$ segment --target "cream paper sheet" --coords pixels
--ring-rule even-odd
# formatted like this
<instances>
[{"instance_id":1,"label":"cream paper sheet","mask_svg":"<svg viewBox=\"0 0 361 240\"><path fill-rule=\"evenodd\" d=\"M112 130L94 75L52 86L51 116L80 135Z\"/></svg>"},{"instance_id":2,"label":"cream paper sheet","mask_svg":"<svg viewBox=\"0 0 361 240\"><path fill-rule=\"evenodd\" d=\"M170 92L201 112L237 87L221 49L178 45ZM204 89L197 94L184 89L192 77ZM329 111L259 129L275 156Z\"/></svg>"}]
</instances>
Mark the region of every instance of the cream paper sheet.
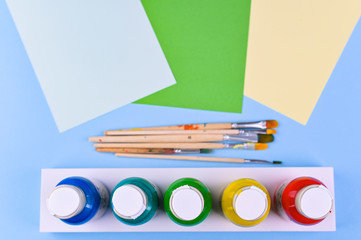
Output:
<instances>
[{"instance_id":1,"label":"cream paper sheet","mask_svg":"<svg viewBox=\"0 0 361 240\"><path fill-rule=\"evenodd\" d=\"M309 118L344 48L361 13L361 0L355 0L273 0L269 1L263 0L253 0L251 6L251 15L246 70L245 95L297 121L305 125Z\"/></svg>"}]
</instances>

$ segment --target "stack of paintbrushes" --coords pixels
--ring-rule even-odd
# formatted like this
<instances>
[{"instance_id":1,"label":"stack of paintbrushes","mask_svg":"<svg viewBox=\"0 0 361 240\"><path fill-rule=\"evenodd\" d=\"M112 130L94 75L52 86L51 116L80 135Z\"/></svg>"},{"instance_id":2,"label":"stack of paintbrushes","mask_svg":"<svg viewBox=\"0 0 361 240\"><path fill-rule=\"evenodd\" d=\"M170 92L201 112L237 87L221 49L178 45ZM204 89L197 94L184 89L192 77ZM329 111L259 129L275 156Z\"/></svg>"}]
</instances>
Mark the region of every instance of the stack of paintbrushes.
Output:
<instances>
[{"instance_id":1,"label":"stack of paintbrushes","mask_svg":"<svg viewBox=\"0 0 361 240\"><path fill-rule=\"evenodd\" d=\"M247 163L245 162L260 163L281 163L278 161L271 161L250 159L230 158L211 157L176 155L174 154L208 153L212 151L211 149L234 149L257 150L263 150L268 147L267 143L271 142L275 139L273 135L277 131L273 129L279 125L276 120L268 120L266 121L240 123L220 123L198 124L156 127L105 131L105 136L91 137L89 142L96 142L94 145L99 152L111 152L121 157L155 158L188 160L203 161L230 162Z\"/></svg>"}]
</instances>

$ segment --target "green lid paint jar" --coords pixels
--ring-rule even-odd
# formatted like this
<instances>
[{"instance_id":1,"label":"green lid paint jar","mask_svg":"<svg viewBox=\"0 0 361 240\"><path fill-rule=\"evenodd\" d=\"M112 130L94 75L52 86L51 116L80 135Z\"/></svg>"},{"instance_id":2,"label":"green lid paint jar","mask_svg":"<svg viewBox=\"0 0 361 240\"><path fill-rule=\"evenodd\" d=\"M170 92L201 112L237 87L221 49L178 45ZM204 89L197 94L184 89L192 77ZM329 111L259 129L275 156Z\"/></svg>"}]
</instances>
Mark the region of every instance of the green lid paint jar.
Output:
<instances>
[{"instance_id":1,"label":"green lid paint jar","mask_svg":"<svg viewBox=\"0 0 361 240\"><path fill-rule=\"evenodd\" d=\"M203 183L196 179L190 178L182 178L172 183L168 188L165 193L164 198L164 207L167 214L172 221L180 225L187 226L191 226L196 225L202 222L209 214L212 207L212 200L211 195L209 190Z\"/></svg>"},{"instance_id":2,"label":"green lid paint jar","mask_svg":"<svg viewBox=\"0 0 361 240\"><path fill-rule=\"evenodd\" d=\"M132 177L123 180L117 184L113 191L111 195L111 208L113 213L118 220L126 224L131 225L140 225L145 223L149 221L156 213L158 209L160 200L160 194L158 188L154 185L148 181L142 178Z\"/></svg>"}]
</instances>

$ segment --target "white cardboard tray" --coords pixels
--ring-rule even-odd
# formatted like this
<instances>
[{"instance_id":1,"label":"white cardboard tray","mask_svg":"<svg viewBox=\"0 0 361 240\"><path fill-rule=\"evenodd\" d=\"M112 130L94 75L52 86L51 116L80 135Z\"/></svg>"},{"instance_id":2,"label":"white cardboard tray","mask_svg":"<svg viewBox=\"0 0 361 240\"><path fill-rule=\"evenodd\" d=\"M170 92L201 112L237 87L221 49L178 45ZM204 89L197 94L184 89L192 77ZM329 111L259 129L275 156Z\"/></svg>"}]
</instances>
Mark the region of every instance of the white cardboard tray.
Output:
<instances>
[{"instance_id":1,"label":"white cardboard tray","mask_svg":"<svg viewBox=\"0 0 361 240\"><path fill-rule=\"evenodd\" d=\"M303 226L284 219L275 213L273 209L265 220L261 223L253 227L241 227L235 225L225 218L220 208L220 201L221 195L225 187L233 181L242 178L252 178L263 184L268 190L272 197L276 187L282 182L286 180L302 176L308 176L317 178L327 186L334 197L334 189L333 168L325 167L294 167L290 168L276 167L268 168L132 168L110 169L42 169L40 211L40 232L194 232L204 231L211 232L227 231L231 232L254 231L336 231L335 208L334 204L332 212L322 223L311 226ZM198 179L207 185L211 192L213 200L213 207L209 216L200 224L195 226L189 227L180 226L171 221L165 213L162 207L153 219L143 225L137 226L129 226L122 223L115 218L109 208L103 217L89 222L79 226L74 226L68 225L57 219L50 214L46 207L46 198L58 182L65 178L71 176L81 176L96 179L104 183L108 188L110 192L120 180L130 177L141 177L146 179L157 185L163 194L169 185L174 181L180 178L187 177L192 177Z\"/></svg>"}]
</instances>

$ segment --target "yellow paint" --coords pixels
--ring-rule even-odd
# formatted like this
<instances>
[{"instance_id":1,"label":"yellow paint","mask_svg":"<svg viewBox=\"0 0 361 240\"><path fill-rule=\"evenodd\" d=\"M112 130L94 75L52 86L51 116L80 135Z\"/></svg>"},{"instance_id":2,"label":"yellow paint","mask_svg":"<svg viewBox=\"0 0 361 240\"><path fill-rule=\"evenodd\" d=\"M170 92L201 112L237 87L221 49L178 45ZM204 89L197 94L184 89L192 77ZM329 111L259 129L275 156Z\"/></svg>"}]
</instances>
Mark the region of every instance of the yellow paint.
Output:
<instances>
[{"instance_id":1,"label":"yellow paint","mask_svg":"<svg viewBox=\"0 0 361 240\"><path fill-rule=\"evenodd\" d=\"M278 132L274 129L267 129L267 134L274 134Z\"/></svg>"},{"instance_id":2,"label":"yellow paint","mask_svg":"<svg viewBox=\"0 0 361 240\"><path fill-rule=\"evenodd\" d=\"M244 148L244 144L238 144L234 146L233 145L233 149L243 149Z\"/></svg>"},{"instance_id":3,"label":"yellow paint","mask_svg":"<svg viewBox=\"0 0 361 240\"><path fill-rule=\"evenodd\" d=\"M264 143L255 143L255 148L253 149L258 150L264 150L268 148L268 144Z\"/></svg>"},{"instance_id":4,"label":"yellow paint","mask_svg":"<svg viewBox=\"0 0 361 240\"><path fill-rule=\"evenodd\" d=\"M225 216L231 221L235 224L241 226L248 227L256 225L262 222L268 215L270 210L271 202L270 196L267 190L263 185L256 181L252 179L240 179L233 182L227 186L223 193L221 203L222 210ZM251 186L255 186L262 190L267 196L268 204L267 210L262 217L256 220L252 221L245 220L239 217L235 211L233 207L234 199L235 196L240 194L242 190L240 189Z\"/></svg>"},{"instance_id":5,"label":"yellow paint","mask_svg":"<svg viewBox=\"0 0 361 240\"><path fill-rule=\"evenodd\" d=\"M270 1L262 0L252 0L246 70L245 87L245 95L297 121L301 123L306 124L349 37L361 14L361 0L274 0Z\"/></svg>"},{"instance_id":6,"label":"yellow paint","mask_svg":"<svg viewBox=\"0 0 361 240\"><path fill-rule=\"evenodd\" d=\"M144 129L140 128L135 128L133 129L124 129L126 130L122 129L117 130L119 131L141 131Z\"/></svg>"}]
</instances>

